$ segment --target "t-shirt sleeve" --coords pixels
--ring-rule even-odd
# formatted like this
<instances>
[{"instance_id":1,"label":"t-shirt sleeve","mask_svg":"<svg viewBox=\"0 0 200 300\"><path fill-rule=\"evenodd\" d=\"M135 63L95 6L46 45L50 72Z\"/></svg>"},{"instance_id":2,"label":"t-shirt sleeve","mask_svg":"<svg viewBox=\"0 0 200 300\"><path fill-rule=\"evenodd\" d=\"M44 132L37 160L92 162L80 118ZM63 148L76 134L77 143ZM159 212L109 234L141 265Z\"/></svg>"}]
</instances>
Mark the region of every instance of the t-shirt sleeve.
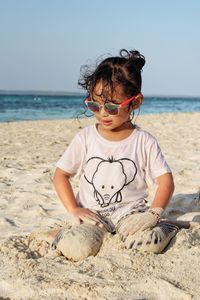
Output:
<instances>
[{"instance_id":1,"label":"t-shirt sleeve","mask_svg":"<svg viewBox=\"0 0 200 300\"><path fill-rule=\"evenodd\" d=\"M61 169L70 174L74 175L79 176L81 172L84 159L85 155L85 148L84 143L79 134L77 134L72 140L66 150L57 162L55 166Z\"/></svg>"},{"instance_id":2,"label":"t-shirt sleeve","mask_svg":"<svg viewBox=\"0 0 200 300\"><path fill-rule=\"evenodd\" d=\"M146 178L147 182L151 184L154 183L156 178L166 173L171 173L171 170L168 164L167 163L165 158L162 152L160 147L157 142L155 138L151 137L149 141L148 142L146 153L147 163L146 174Z\"/></svg>"}]
</instances>

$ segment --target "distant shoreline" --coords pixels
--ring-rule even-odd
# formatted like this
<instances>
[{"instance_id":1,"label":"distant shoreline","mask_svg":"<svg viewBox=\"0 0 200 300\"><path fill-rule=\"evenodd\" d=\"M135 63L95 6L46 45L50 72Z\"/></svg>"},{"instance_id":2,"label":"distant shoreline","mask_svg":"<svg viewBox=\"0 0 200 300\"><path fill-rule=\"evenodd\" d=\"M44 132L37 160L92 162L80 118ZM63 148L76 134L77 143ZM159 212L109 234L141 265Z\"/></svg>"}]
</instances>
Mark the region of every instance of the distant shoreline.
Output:
<instances>
[{"instance_id":1,"label":"distant shoreline","mask_svg":"<svg viewBox=\"0 0 200 300\"><path fill-rule=\"evenodd\" d=\"M84 97L86 93L82 92L77 92L57 91L53 91L27 90L0 90L0 95L23 96L23 95L30 96L64 96L71 97L69 96L76 97ZM181 98L186 99L184 98L191 99L200 99L200 96L186 95L164 95L156 94L152 95L148 94L150 95L144 95L146 99L147 98L166 98L173 99L171 98L177 99Z\"/></svg>"},{"instance_id":2,"label":"distant shoreline","mask_svg":"<svg viewBox=\"0 0 200 300\"><path fill-rule=\"evenodd\" d=\"M82 96L86 95L84 93L74 92L55 91L44 91L26 90L0 90L0 95L13 95L20 96L24 95L37 96L78 96Z\"/></svg>"}]
</instances>

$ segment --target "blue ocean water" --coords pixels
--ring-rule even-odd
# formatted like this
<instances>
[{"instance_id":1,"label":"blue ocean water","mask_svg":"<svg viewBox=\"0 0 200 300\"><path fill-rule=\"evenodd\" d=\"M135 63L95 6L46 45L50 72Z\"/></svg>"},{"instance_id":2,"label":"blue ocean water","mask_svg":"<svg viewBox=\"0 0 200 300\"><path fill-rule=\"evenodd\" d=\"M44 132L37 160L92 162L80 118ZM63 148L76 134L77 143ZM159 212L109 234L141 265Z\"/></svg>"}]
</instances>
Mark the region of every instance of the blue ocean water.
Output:
<instances>
[{"instance_id":1,"label":"blue ocean water","mask_svg":"<svg viewBox=\"0 0 200 300\"><path fill-rule=\"evenodd\" d=\"M18 95L0 94L0 122L7 122L27 120L64 119L80 117L85 117L84 112L84 96L78 95L63 96L57 95ZM200 111L200 98L188 97L146 97L140 109L140 114L156 114L174 112L193 112Z\"/></svg>"}]
</instances>

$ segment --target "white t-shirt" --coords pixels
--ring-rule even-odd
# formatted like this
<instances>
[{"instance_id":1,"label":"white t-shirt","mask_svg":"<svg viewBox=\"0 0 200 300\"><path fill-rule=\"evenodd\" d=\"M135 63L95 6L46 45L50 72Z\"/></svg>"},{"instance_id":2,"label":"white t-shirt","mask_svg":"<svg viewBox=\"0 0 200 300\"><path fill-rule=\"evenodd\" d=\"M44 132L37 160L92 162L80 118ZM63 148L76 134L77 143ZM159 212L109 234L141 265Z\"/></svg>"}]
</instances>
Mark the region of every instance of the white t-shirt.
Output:
<instances>
[{"instance_id":1,"label":"white t-shirt","mask_svg":"<svg viewBox=\"0 0 200 300\"><path fill-rule=\"evenodd\" d=\"M110 141L104 138L99 134L95 125L90 125L81 130L74 138L55 166L69 173L79 177L79 190L76 198L79 205L99 212L103 216L107 218L116 225L121 218L134 211L143 211L147 209L146 201L148 185L154 182L155 178L171 171L166 161L156 140L152 135L136 126L130 136L120 141Z\"/></svg>"}]
</instances>

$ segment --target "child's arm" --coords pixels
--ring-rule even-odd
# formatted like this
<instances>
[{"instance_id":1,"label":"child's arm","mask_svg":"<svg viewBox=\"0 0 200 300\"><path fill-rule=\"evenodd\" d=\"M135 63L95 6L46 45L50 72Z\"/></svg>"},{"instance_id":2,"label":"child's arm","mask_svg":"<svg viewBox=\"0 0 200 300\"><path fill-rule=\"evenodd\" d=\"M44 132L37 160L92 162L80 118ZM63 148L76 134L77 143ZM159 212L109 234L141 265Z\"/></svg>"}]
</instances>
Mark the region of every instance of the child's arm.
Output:
<instances>
[{"instance_id":1,"label":"child's arm","mask_svg":"<svg viewBox=\"0 0 200 300\"><path fill-rule=\"evenodd\" d=\"M151 205L151 208L161 208L165 209L165 208L168 204L171 198L174 191L174 184L173 177L171 173L167 173L165 174L160 176L156 178L156 182L158 186L156 192L154 199Z\"/></svg>"},{"instance_id":2,"label":"child's arm","mask_svg":"<svg viewBox=\"0 0 200 300\"><path fill-rule=\"evenodd\" d=\"M87 221L91 220L91 223L95 223L95 224L100 222L100 220L99 216L90 210L86 208L82 208L78 206L71 184L69 180L71 174L68 173L58 168L57 168L54 175L54 179L53 179L56 191L60 199L64 206L71 215L78 218L83 221L87 219Z\"/></svg>"}]
</instances>

